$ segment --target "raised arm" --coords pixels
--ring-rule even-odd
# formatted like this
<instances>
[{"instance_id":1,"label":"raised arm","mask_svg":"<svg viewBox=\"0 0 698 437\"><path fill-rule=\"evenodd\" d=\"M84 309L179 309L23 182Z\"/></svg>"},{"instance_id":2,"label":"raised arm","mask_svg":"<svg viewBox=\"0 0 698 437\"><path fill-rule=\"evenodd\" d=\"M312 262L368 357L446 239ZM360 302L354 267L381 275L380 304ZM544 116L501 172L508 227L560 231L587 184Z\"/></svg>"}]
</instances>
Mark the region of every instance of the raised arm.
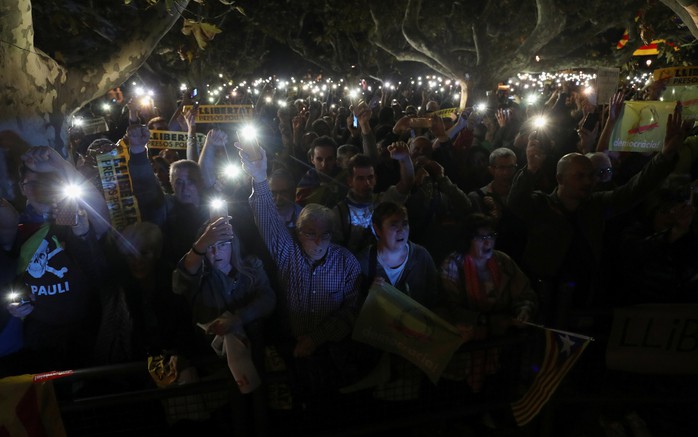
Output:
<instances>
[{"instance_id":1,"label":"raised arm","mask_svg":"<svg viewBox=\"0 0 698 437\"><path fill-rule=\"evenodd\" d=\"M398 192L405 195L409 194L414 183L415 177L414 167L409 153L409 149L406 143L402 142L396 142L387 147L391 158L399 161L400 171L400 179L396 186Z\"/></svg>"},{"instance_id":2,"label":"raised arm","mask_svg":"<svg viewBox=\"0 0 698 437\"><path fill-rule=\"evenodd\" d=\"M611 134L618 119L621 111L624 99L624 93L621 91L617 91L611 98L609 102L609 107L607 119L596 146L596 152L605 152L608 150Z\"/></svg>"},{"instance_id":3,"label":"raised arm","mask_svg":"<svg viewBox=\"0 0 698 437\"><path fill-rule=\"evenodd\" d=\"M206 137L199 161L199 165L201 169L201 173L205 188L212 188L216 181L216 151L225 148L228 138L226 133L220 130L212 129L207 133Z\"/></svg>"}]
</instances>

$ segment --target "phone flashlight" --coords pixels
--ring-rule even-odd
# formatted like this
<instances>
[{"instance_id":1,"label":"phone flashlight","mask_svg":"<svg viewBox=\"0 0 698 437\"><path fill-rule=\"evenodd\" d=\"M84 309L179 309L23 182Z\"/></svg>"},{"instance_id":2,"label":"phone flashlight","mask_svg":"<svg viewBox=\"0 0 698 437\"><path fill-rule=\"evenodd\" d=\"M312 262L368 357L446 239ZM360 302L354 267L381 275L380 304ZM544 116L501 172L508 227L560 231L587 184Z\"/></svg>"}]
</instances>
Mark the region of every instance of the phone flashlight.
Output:
<instances>
[{"instance_id":1,"label":"phone flashlight","mask_svg":"<svg viewBox=\"0 0 698 437\"><path fill-rule=\"evenodd\" d=\"M475 108L477 112L485 112L487 109L487 105L484 103L480 103L476 105Z\"/></svg>"},{"instance_id":2,"label":"phone flashlight","mask_svg":"<svg viewBox=\"0 0 698 437\"><path fill-rule=\"evenodd\" d=\"M227 203L224 199L220 198L213 198L210 203L210 218L213 219L220 217L228 217L228 208Z\"/></svg>"},{"instance_id":3,"label":"phone flashlight","mask_svg":"<svg viewBox=\"0 0 698 437\"><path fill-rule=\"evenodd\" d=\"M24 294L14 291L10 291L12 292L9 292L7 297L10 302L13 303L17 303L21 305L25 305L26 304L31 303L31 300L27 298Z\"/></svg>"},{"instance_id":4,"label":"phone flashlight","mask_svg":"<svg viewBox=\"0 0 698 437\"><path fill-rule=\"evenodd\" d=\"M65 198L74 199L78 199L82 196L83 192L83 190L81 186L76 184L69 184L63 187L63 194Z\"/></svg>"},{"instance_id":5,"label":"phone flashlight","mask_svg":"<svg viewBox=\"0 0 698 437\"><path fill-rule=\"evenodd\" d=\"M546 117L544 116L537 116L533 118L533 126L536 128L542 128L546 126L548 121Z\"/></svg>"},{"instance_id":6,"label":"phone flashlight","mask_svg":"<svg viewBox=\"0 0 698 437\"><path fill-rule=\"evenodd\" d=\"M255 161L260 160L262 156L259 150L259 146L257 140L257 133L255 127L251 125L247 125L237 132L239 142L243 151L247 154L249 161Z\"/></svg>"},{"instance_id":7,"label":"phone flashlight","mask_svg":"<svg viewBox=\"0 0 698 437\"><path fill-rule=\"evenodd\" d=\"M229 179L233 179L237 178L240 174L241 170L239 166L231 163L232 164L227 164L223 169L223 174L225 178Z\"/></svg>"}]
</instances>

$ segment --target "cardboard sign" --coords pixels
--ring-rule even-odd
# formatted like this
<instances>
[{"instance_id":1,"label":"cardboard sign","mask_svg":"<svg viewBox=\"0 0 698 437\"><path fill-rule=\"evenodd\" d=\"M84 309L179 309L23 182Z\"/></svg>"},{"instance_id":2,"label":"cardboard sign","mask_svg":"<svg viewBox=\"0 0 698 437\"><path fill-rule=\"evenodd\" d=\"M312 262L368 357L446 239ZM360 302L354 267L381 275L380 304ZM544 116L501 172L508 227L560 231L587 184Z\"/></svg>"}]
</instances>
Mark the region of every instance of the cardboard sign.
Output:
<instances>
[{"instance_id":1,"label":"cardboard sign","mask_svg":"<svg viewBox=\"0 0 698 437\"><path fill-rule=\"evenodd\" d=\"M698 304L646 304L615 310L613 324L606 352L606 362L608 368L638 373L671 374L698 374Z\"/></svg>"},{"instance_id":2,"label":"cardboard sign","mask_svg":"<svg viewBox=\"0 0 698 437\"><path fill-rule=\"evenodd\" d=\"M254 113L254 105L200 105L198 111L195 121L198 123L240 123L253 119ZM183 107L183 112L185 112L193 107L188 105Z\"/></svg>"},{"instance_id":3,"label":"cardboard sign","mask_svg":"<svg viewBox=\"0 0 698 437\"><path fill-rule=\"evenodd\" d=\"M148 148L179 150L186 150L188 134L186 132L172 131L152 130L149 142L148 143ZM199 149L204 142L207 135L201 133L197 133L196 136Z\"/></svg>"}]
</instances>

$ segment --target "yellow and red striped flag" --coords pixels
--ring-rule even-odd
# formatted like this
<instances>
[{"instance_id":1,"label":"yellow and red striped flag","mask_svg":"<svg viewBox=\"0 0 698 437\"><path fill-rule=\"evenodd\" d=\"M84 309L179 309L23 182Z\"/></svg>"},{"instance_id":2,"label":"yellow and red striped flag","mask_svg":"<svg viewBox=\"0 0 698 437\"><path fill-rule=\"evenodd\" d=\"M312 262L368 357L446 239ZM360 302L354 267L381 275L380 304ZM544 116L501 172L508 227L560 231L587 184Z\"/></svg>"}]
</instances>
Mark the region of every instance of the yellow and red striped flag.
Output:
<instances>
[{"instance_id":1,"label":"yellow and red striped flag","mask_svg":"<svg viewBox=\"0 0 698 437\"><path fill-rule=\"evenodd\" d=\"M0 379L0 437L65 437L66 434L54 392L52 379L71 373L67 372L50 372L45 374L12 376Z\"/></svg>"}]
</instances>

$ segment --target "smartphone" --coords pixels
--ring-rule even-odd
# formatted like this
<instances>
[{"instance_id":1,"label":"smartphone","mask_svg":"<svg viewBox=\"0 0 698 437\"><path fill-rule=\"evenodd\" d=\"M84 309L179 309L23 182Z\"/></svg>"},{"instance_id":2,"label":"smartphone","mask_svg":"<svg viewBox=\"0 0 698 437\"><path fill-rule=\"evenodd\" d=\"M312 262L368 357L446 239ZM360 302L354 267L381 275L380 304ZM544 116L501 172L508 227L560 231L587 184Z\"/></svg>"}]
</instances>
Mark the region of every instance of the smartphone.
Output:
<instances>
[{"instance_id":1,"label":"smartphone","mask_svg":"<svg viewBox=\"0 0 698 437\"><path fill-rule=\"evenodd\" d=\"M71 198L67 198L60 202L55 212L55 222L57 225L74 226L78 225L78 200Z\"/></svg>"},{"instance_id":2,"label":"smartphone","mask_svg":"<svg viewBox=\"0 0 698 437\"><path fill-rule=\"evenodd\" d=\"M211 202L209 209L209 216L212 221L220 217L228 217L228 206L226 200L219 199Z\"/></svg>"},{"instance_id":3,"label":"smartphone","mask_svg":"<svg viewBox=\"0 0 698 437\"><path fill-rule=\"evenodd\" d=\"M599 119L599 116L597 112L592 112L587 115L583 123L582 128L589 131L592 131L595 127Z\"/></svg>"},{"instance_id":4,"label":"smartphone","mask_svg":"<svg viewBox=\"0 0 698 437\"><path fill-rule=\"evenodd\" d=\"M425 117L416 117L410 119L410 127L415 128L431 128L432 124L432 122L431 118Z\"/></svg>"},{"instance_id":5,"label":"smartphone","mask_svg":"<svg viewBox=\"0 0 698 437\"><path fill-rule=\"evenodd\" d=\"M354 129L358 128L358 118L354 113L353 116L353 122L352 124Z\"/></svg>"},{"instance_id":6,"label":"smartphone","mask_svg":"<svg viewBox=\"0 0 698 437\"><path fill-rule=\"evenodd\" d=\"M191 93L190 96L193 100L198 94L198 88L194 88Z\"/></svg>"},{"instance_id":7,"label":"smartphone","mask_svg":"<svg viewBox=\"0 0 698 437\"><path fill-rule=\"evenodd\" d=\"M259 145L256 138L248 135L244 135L241 131L237 131L238 141L242 149L249 156L250 161L254 161L261 160L262 156L259 149Z\"/></svg>"}]
</instances>

